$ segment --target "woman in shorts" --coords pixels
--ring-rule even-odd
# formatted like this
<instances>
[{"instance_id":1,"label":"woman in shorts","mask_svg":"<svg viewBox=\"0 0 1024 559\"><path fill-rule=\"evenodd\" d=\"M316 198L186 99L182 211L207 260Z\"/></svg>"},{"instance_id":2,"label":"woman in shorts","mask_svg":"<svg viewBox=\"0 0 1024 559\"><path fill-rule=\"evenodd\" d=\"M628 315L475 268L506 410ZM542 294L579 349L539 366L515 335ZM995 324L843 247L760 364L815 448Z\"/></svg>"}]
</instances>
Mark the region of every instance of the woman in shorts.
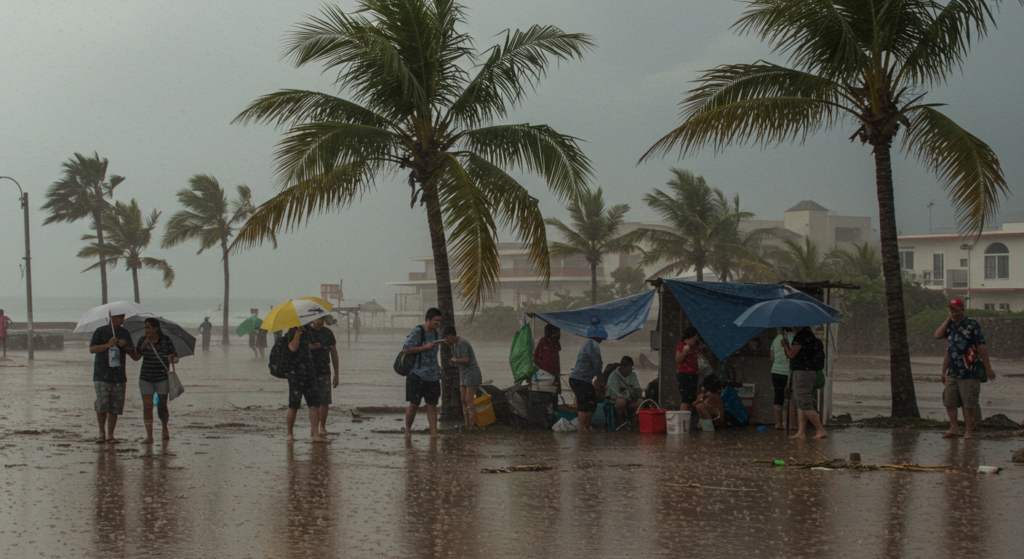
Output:
<instances>
[{"instance_id":1,"label":"woman in shorts","mask_svg":"<svg viewBox=\"0 0 1024 559\"><path fill-rule=\"evenodd\" d=\"M464 338L458 336L454 326L447 326L443 331L443 340L451 348L452 354L451 363L457 365L459 371L461 400L464 416L464 424L466 429L473 429L476 425L476 414L475 395L478 388L482 383L482 374L473 349L470 343Z\"/></svg>"},{"instance_id":2,"label":"woman in shorts","mask_svg":"<svg viewBox=\"0 0 1024 559\"><path fill-rule=\"evenodd\" d=\"M145 319L144 334L137 342L134 354L128 354L135 360L142 359L139 384L143 405L144 422L147 436L140 444L151 444L153 440L153 419L154 393L160 397L156 408L162 425L162 438L167 441L170 437L168 427L169 414L168 407L169 379L168 374L172 365L179 361L171 339L162 333L160 322L155 318Z\"/></svg>"},{"instance_id":3,"label":"woman in shorts","mask_svg":"<svg viewBox=\"0 0 1024 559\"><path fill-rule=\"evenodd\" d=\"M597 408L597 396L594 385L595 377L600 382L603 371L603 364L599 344L608 337L603 327L595 325L589 328L587 335L588 339L579 350L575 366L569 378L570 387L575 395L578 411L578 433L583 434L592 431L591 420Z\"/></svg>"}]
</instances>

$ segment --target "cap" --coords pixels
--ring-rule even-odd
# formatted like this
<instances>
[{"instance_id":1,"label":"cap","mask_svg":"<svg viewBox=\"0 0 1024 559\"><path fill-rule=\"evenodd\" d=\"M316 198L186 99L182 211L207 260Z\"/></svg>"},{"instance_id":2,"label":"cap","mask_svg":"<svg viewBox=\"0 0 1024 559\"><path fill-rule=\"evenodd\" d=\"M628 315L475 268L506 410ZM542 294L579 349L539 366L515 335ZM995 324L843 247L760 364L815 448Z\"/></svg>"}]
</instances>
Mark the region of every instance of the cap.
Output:
<instances>
[{"instance_id":1,"label":"cap","mask_svg":"<svg viewBox=\"0 0 1024 559\"><path fill-rule=\"evenodd\" d=\"M603 327L598 325L594 325L589 328L587 334L587 338L607 339L608 335Z\"/></svg>"},{"instance_id":2,"label":"cap","mask_svg":"<svg viewBox=\"0 0 1024 559\"><path fill-rule=\"evenodd\" d=\"M951 299L946 307L962 310L964 309L964 302L959 299Z\"/></svg>"}]
</instances>

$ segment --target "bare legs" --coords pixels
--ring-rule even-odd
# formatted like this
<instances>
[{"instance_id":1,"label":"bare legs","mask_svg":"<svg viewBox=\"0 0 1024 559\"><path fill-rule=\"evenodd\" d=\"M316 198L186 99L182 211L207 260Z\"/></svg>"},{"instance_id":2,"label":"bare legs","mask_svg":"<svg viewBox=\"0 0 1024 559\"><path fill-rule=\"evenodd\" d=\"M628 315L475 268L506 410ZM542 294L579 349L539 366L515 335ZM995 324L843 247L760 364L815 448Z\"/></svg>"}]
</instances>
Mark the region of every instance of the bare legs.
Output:
<instances>
[{"instance_id":1,"label":"bare legs","mask_svg":"<svg viewBox=\"0 0 1024 559\"><path fill-rule=\"evenodd\" d=\"M592 419L595 412L578 412L578 434L582 435L583 434L592 431Z\"/></svg>"},{"instance_id":2,"label":"bare legs","mask_svg":"<svg viewBox=\"0 0 1024 559\"><path fill-rule=\"evenodd\" d=\"M307 406L308 408L312 442L317 443L330 443L331 441L319 433L320 417L320 406ZM286 422L287 434L286 439L288 443L294 443L295 439L293 430L297 415L298 409L292 408L288 408L286 415Z\"/></svg>"},{"instance_id":3,"label":"bare legs","mask_svg":"<svg viewBox=\"0 0 1024 559\"><path fill-rule=\"evenodd\" d=\"M146 438L139 443L144 444L153 444L153 410L154 406L153 402L154 398L154 394L143 394L143 415L146 432ZM159 394L158 416L162 424L162 437L164 441L170 439L168 425L169 417L169 413L167 405L168 399L168 394Z\"/></svg>"},{"instance_id":4,"label":"bare legs","mask_svg":"<svg viewBox=\"0 0 1024 559\"><path fill-rule=\"evenodd\" d=\"M419 408L419 404L415 404L410 402L405 414L405 439L411 439L411 429ZM437 405L425 404L427 411L428 423L430 430L431 438L435 438L439 437L437 429Z\"/></svg>"},{"instance_id":5,"label":"bare legs","mask_svg":"<svg viewBox=\"0 0 1024 559\"><path fill-rule=\"evenodd\" d=\"M477 386L461 386L460 388L464 419L464 425L466 429L473 429L476 424L476 407L474 402Z\"/></svg>"},{"instance_id":6,"label":"bare legs","mask_svg":"<svg viewBox=\"0 0 1024 559\"><path fill-rule=\"evenodd\" d=\"M943 438L955 437L960 435L958 419L958 412L959 408L955 407L946 407L947 414L949 418L950 428L947 432L943 434ZM965 426L964 435L965 439L973 438L972 430L976 419L979 414L975 409L970 409L964 408L963 413Z\"/></svg>"},{"instance_id":7,"label":"bare legs","mask_svg":"<svg viewBox=\"0 0 1024 559\"><path fill-rule=\"evenodd\" d=\"M117 423L118 417L116 414L104 412L99 412L96 414L99 428L99 436L96 443L109 442L113 443L117 441L114 437L114 431Z\"/></svg>"},{"instance_id":8,"label":"bare legs","mask_svg":"<svg viewBox=\"0 0 1024 559\"><path fill-rule=\"evenodd\" d=\"M328 432L326 428L326 422L328 414L329 408L329 404L321 404L319 408L318 431L321 436L327 436Z\"/></svg>"},{"instance_id":9,"label":"bare legs","mask_svg":"<svg viewBox=\"0 0 1024 559\"><path fill-rule=\"evenodd\" d=\"M784 430L784 417L783 410L784 406L780 405L774 405L775 419L775 429L780 430ZM796 424L796 410L790 401L789 408L789 416L790 429L793 429Z\"/></svg>"},{"instance_id":10,"label":"bare legs","mask_svg":"<svg viewBox=\"0 0 1024 559\"><path fill-rule=\"evenodd\" d=\"M813 410L808 410L798 409L798 430L796 434L790 436L791 439L806 439L806 425L808 420L817 431L813 439L823 439L827 437L827 433L820 421L819 414Z\"/></svg>"}]
</instances>

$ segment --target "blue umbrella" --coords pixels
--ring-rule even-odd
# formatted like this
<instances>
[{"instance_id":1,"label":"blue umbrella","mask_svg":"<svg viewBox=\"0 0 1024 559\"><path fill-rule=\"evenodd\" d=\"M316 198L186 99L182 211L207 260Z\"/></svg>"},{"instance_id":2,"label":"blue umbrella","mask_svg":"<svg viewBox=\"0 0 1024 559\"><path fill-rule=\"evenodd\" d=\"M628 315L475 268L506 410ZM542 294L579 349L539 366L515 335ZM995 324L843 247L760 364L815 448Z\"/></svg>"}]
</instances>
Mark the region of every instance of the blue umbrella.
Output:
<instances>
[{"instance_id":1,"label":"blue umbrella","mask_svg":"<svg viewBox=\"0 0 1024 559\"><path fill-rule=\"evenodd\" d=\"M795 299L774 299L752 305L735 320L734 324L741 327L757 327L761 328L807 326L838 322L839 311L824 304Z\"/></svg>"}]
</instances>

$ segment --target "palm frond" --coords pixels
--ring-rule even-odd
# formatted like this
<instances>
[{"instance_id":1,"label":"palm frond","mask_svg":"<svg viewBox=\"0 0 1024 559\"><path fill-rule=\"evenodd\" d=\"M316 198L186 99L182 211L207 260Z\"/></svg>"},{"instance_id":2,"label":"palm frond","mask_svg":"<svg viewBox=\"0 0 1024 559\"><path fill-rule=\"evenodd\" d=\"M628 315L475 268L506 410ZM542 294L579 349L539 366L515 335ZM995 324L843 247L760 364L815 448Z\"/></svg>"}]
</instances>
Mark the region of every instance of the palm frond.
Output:
<instances>
[{"instance_id":1,"label":"palm frond","mask_svg":"<svg viewBox=\"0 0 1024 559\"><path fill-rule=\"evenodd\" d=\"M245 125L250 123L265 124L273 123L278 129L291 125L316 122L340 122L382 128L393 129L397 128L392 121L356 103L327 94L313 91L301 90L282 90L258 98L246 107L231 123Z\"/></svg>"},{"instance_id":2,"label":"palm frond","mask_svg":"<svg viewBox=\"0 0 1024 559\"><path fill-rule=\"evenodd\" d=\"M141 257L141 263L145 268L153 270L161 271L163 275L162 280L166 288L171 287L175 278L175 274L172 268L166 260L162 259L157 259L149 257Z\"/></svg>"},{"instance_id":3,"label":"palm frond","mask_svg":"<svg viewBox=\"0 0 1024 559\"><path fill-rule=\"evenodd\" d=\"M275 155L278 179L281 185L287 185L310 181L329 173L335 168L371 161L386 163L396 163L400 160L398 154L403 147L403 138L395 133L375 127L332 122L323 122L294 126L280 143Z\"/></svg>"}]
</instances>

